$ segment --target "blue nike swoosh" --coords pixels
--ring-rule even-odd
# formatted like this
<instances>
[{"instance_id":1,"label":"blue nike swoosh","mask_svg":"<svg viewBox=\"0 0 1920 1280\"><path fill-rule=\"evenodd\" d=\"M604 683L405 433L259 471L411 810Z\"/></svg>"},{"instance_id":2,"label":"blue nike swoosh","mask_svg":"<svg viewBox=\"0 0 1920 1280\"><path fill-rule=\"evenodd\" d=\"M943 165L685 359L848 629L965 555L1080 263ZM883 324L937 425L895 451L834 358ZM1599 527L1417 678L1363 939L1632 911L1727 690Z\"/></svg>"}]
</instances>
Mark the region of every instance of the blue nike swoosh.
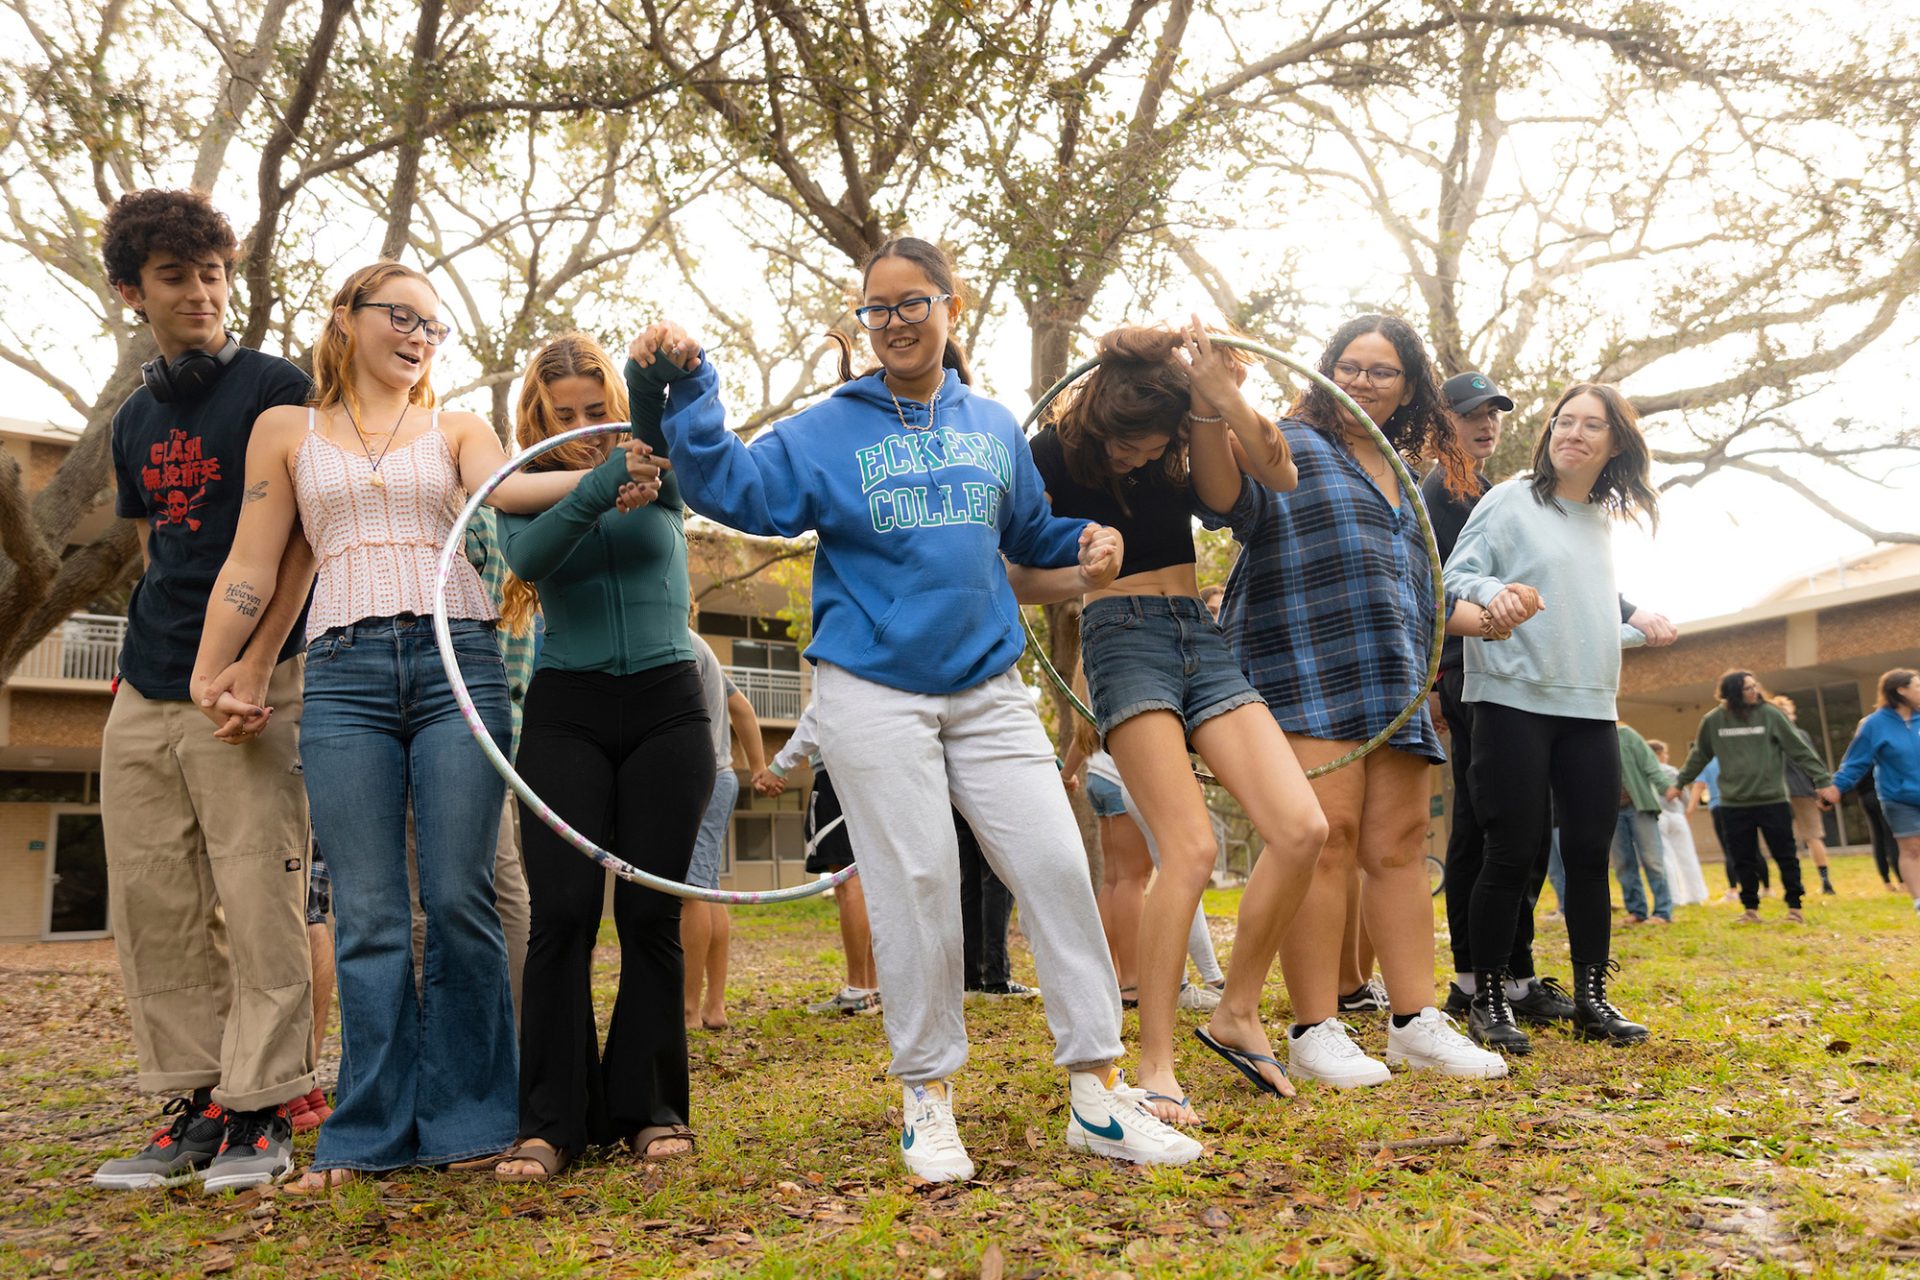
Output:
<instances>
[{"instance_id":1,"label":"blue nike swoosh","mask_svg":"<svg viewBox=\"0 0 1920 1280\"><path fill-rule=\"evenodd\" d=\"M1126 1134L1117 1119L1110 1118L1101 1127L1091 1124L1078 1114L1077 1110L1070 1108L1075 1120L1090 1134L1111 1141L1121 1141Z\"/></svg>"},{"instance_id":2,"label":"blue nike swoosh","mask_svg":"<svg viewBox=\"0 0 1920 1280\"><path fill-rule=\"evenodd\" d=\"M915 1140L915 1130L911 1127L907 1127L903 1132L900 1144L903 1150L910 1149Z\"/></svg>"}]
</instances>

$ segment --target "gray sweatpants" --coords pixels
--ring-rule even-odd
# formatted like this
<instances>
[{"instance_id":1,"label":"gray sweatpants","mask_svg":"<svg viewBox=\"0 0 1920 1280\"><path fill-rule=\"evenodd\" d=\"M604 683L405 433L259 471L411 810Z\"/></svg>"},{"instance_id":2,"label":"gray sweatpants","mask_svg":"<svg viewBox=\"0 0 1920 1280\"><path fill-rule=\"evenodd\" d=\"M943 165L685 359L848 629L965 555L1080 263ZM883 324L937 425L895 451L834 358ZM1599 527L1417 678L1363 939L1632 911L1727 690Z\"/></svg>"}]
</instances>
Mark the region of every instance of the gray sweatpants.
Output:
<instances>
[{"instance_id":1,"label":"gray sweatpants","mask_svg":"<svg viewBox=\"0 0 1920 1280\"><path fill-rule=\"evenodd\" d=\"M957 694L925 695L895 690L822 662L814 679L820 748L830 767L864 885L894 1075L910 1085L946 1078L964 1066L968 1049L963 1010L963 945L958 848L949 800L971 825L991 866L1020 903L1022 927L1033 951L1058 1065L1073 1068L1103 1063L1121 1056L1119 995L1077 828L1044 732L1024 684L1011 670Z\"/></svg>"},{"instance_id":2,"label":"gray sweatpants","mask_svg":"<svg viewBox=\"0 0 1920 1280\"><path fill-rule=\"evenodd\" d=\"M1224 975L1217 958L1203 906L1197 908L1189 931L1188 954L1203 983L1215 983L1224 981ZM1126 810L1141 832L1148 849L1152 863L1156 869L1160 866L1160 855L1153 834L1131 795L1123 785L1121 791Z\"/></svg>"}]
</instances>

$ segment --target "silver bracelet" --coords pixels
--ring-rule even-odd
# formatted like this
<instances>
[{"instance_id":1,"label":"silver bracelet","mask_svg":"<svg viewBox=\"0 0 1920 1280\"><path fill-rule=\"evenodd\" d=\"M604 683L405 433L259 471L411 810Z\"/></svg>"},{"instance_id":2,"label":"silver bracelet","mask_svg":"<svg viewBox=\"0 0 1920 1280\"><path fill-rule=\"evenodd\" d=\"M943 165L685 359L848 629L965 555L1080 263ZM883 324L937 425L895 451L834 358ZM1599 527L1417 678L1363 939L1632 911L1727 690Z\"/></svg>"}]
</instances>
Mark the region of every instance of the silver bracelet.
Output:
<instances>
[{"instance_id":1,"label":"silver bracelet","mask_svg":"<svg viewBox=\"0 0 1920 1280\"><path fill-rule=\"evenodd\" d=\"M1226 421L1225 415L1203 416L1188 412L1187 417L1189 421L1202 424L1217 424Z\"/></svg>"}]
</instances>

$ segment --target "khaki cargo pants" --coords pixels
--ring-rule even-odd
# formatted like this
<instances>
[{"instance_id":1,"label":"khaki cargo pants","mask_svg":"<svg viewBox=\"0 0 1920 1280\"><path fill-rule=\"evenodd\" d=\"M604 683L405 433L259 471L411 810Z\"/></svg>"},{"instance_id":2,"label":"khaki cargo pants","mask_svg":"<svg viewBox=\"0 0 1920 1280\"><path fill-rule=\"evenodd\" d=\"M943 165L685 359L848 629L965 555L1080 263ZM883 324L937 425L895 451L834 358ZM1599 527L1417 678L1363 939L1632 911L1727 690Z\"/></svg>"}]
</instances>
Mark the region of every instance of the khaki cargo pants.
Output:
<instances>
[{"instance_id":1,"label":"khaki cargo pants","mask_svg":"<svg viewBox=\"0 0 1920 1280\"><path fill-rule=\"evenodd\" d=\"M141 1090L178 1094L211 1085L215 1101L233 1111L275 1106L313 1088L311 969L305 922L308 829L307 800L297 755L303 660L297 656L276 667L269 689L274 716L264 735L241 747L215 741L210 720L188 701L149 700L123 680L115 697L104 736L101 793L111 917L133 1030Z\"/></svg>"}]
</instances>

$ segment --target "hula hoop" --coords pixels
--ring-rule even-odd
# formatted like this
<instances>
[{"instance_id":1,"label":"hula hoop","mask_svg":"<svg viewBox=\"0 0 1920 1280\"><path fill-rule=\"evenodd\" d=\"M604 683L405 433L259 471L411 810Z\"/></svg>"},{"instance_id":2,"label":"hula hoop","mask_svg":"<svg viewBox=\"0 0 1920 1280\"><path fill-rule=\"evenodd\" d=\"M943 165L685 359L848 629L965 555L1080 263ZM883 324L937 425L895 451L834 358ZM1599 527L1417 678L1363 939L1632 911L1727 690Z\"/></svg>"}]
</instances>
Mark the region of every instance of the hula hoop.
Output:
<instances>
[{"instance_id":1,"label":"hula hoop","mask_svg":"<svg viewBox=\"0 0 1920 1280\"><path fill-rule=\"evenodd\" d=\"M1412 504L1428 554L1435 608L1434 630L1425 685L1392 722L1359 747L1337 759L1305 771L1308 778L1319 777L1353 763L1384 744L1416 714L1434 685L1445 637L1446 613L1442 566L1437 543L1419 488L1396 450L1361 408L1334 382L1309 365L1259 342L1221 336L1210 338L1213 345L1242 350L1289 367L1329 391L1357 422L1364 423L1398 478L1404 498ZM1032 654L1045 674L1079 715L1093 724L1096 718L1051 664L1023 610L1020 616ZM1102 363L1097 356L1073 368L1041 397L1022 424L1023 432L1032 427L1047 406L1069 386ZM1205 774L1198 774L1203 782L1218 781Z\"/></svg>"},{"instance_id":2,"label":"hula hoop","mask_svg":"<svg viewBox=\"0 0 1920 1280\"><path fill-rule=\"evenodd\" d=\"M686 899L726 905L761 905L794 901L818 894L843 882L858 872L855 865L808 883L782 889L755 892L708 889L670 880L638 869L604 849L568 824L527 785L495 742L476 710L457 663L446 613L446 593L456 556L464 556L465 529L497 486L534 459L569 442L596 435L630 432L630 423L590 424L555 435L513 456L473 494L461 512L440 555L433 600L433 626L441 660L463 718L484 755L516 795L560 837L622 879Z\"/></svg>"}]
</instances>

